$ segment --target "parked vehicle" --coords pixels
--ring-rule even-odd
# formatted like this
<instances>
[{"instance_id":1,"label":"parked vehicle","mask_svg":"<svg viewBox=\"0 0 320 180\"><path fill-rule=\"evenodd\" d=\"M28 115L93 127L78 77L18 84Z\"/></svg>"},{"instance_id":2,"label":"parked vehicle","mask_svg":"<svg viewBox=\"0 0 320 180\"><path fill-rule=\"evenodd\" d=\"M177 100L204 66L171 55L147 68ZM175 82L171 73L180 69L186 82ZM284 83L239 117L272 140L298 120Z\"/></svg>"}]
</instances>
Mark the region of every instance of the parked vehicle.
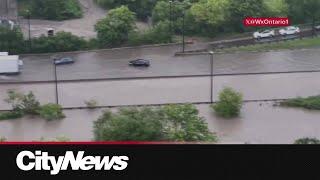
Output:
<instances>
[{"instance_id":1,"label":"parked vehicle","mask_svg":"<svg viewBox=\"0 0 320 180\"><path fill-rule=\"evenodd\" d=\"M262 38L267 38L274 37L275 35L275 31L273 30L265 30L263 31L258 31L253 33L253 37L257 39Z\"/></svg>"},{"instance_id":2,"label":"parked vehicle","mask_svg":"<svg viewBox=\"0 0 320 180\"><path fill-rule=\"evenodd\" d=\"M74 60L72 58L68 57L63 57L65 58L58 59L54 59L54 64L57 65L61 65L70 64L74 63Z\"/></svg>"},{"instance_id":3,"label":"parked vehicle","mask_svg":"<svg viewBox=\"0 0 320 180\"><path fill-rule=\"evenodd\" d=\"M320 29L320 25L318 25L314 27L315 29L319 31Z\"/></svg>"},{"instance_id":4,"label":"parked vehicle","mask_svg":"<svg viewBox=\"0 0 320 180\"><path fill-rule=\"evenodd\" d=\"M290 26L283 29L280 29L279 32L279 34L284 36L287 35L292 35L300 33L300 28L295 26Z\"/></svg>"},{"instance_id":5,"label":"parked vehicle","mask_svg":"<svg viewBox=\"0 0 320 180\"><path fill-rule=\"evenodd\" d=\"M150 60L140 59L135 59L137 60L133 60L129 62L129 65L136 66L143 66L147 67L150 66Z\"/></svg>"},{"instance_id":6,"label":"parked vehicle","mask_svg":"<svg viewBox=\"0 0 320 180\"><path fill-rule=\"evenodd\" d=\"M15 55L8 56L2 55L4 56L0 56L0 74L10 75L11 74L19 74L21 69L23 65L23 61L21 60L19 60L19 56Z\"/></svg>"}]
</instances>

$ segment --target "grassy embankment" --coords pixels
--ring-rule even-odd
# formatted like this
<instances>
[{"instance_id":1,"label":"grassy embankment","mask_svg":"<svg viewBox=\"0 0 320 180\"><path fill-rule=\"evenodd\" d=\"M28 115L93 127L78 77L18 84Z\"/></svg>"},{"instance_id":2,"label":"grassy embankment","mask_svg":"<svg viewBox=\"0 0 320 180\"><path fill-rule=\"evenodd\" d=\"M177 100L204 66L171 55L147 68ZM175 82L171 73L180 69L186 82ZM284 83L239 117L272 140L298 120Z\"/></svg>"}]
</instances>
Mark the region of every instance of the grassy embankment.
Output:
<instances>
[{"instance_id":1,"label":"grassy embankment","mask_svg":"<svg viewBox=\"0 0 320 180\"><path fill-rule=\"evenodd\" d=\"M286 41L280 42L269 43L252 45L247 46L235 47L218 50L220 52L233 52L260 51L278 50L291 49L311 48L318 47L320 47L320 37L315 37L317 38L308 38L300 40L300 39Z\"/></svg>"}]
</instances>

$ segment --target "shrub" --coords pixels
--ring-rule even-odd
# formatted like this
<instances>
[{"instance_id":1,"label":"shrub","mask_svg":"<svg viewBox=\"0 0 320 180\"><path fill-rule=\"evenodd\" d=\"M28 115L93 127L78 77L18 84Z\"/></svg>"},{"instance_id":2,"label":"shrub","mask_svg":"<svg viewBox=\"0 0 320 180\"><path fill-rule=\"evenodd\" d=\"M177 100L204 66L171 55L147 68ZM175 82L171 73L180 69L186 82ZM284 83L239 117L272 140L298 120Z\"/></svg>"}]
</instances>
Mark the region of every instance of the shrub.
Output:
<instances>
[{"instance_id":1,"label":"shrub","mask_svg":"<svg viewBox=\"0 0 320 180\"><path fill-rule=\"evenodd\" d=\"M40 107L39 113L40 117L41 117L47 120L54 120L66 118L65 117L64 113L63 115L62 107L60 105L56 104L49 103L49 104L44 105Z\"/></svg>"},{"instance_id":2,"label":"shrub","mask_svg":"<svg viewBox=\"0 0 320 180\"><path fill-rule=\"evenodd\" d=\"M88 101L85 101L85 103L87 107L87 108L92 109L96 108L98 106L98 102L95 100L92 99Z\"/></svg>"},{"instance_id":3,"label":"shrub","mask_svg":"<svg viewBox=\"0 0 320 180\"><path fill-rule=\"evenodd\" d=\"M166 120L166 124L164 127L164 131L166 134L166 139L173 141L185 141L192 142L205 141L209 141L213 142L217 141L217 137L209 131L208 126L204 118L199 116L199 112L194 105L188 104L186 105L171 105L165 106L161 109L162 110Z\"/></svg>"},{"instance_id":4,"label":"shrub","mask_svg":"<svg viewBox=\"0 0 320 180\"><path fill-rule=\"evenodd\" d=\"M172 42L172 37L170 32L169 23L170 22L164 21L162 22L160 22L151 29L147 30L144 32L139 32L135 31L130 33L129 35L128 42L129 45L136 45L153 44L168 43Z\"/></svg>"},{"instance_id":5,"label":"shrub","mask_svg":"<svg viewBox=\"0 0 320 180\"><path fill-rule=\"evenodd\" d=\"M82 17L82 10L78 1L79 0L29 0L29 4L27 8L30 8L30 15L31 17L40 18L51 20L63 20ZM29 14L26 13L22 13L25 17Z\"/></svg>"},{"instance_id":6,"label":"shrub","mask_svg":"<svg viewBox=\"0 0 320 180\"><path fill-rule=\"evenodd\" d=\"M226 118L230 118L234 117L239 116L242 106L242 94L237 92L232 89L227 87L228 88L224 88L222 92L219 95L219 102L212 106L217 115Z\"/></svg>"},{"instance_id":7,"label":"shrub","mask_svg":"<svg viewBox=\"0 0 320 180\"><path fill-rule=\"evenodd\" d=\"M32 47L31 51L34 53L39 53L58 52L73 51L82 50L88 48L88 44L87 41L80 37L76 36L69 32L65 32L61 31L52 36L46 37L48 36L40 36L42 37L32 39Z\"/></svg>"},{"instance_id":8,"label":"shrub","mask_svg":"<svg viewBox=\"0 0 320 180\"><path fill-rule=\"evenodd\" d=\"M320 140L316 138L310 138L306 137L306 138L297 139L294 143L295 144L320 144Z\"/></svg>"},{"instance_id":9,"label":"shrub","mask_svg":"<svg viewBox=\"0 0 320 180\"><path fill-rule=\"evenodd\" d=\"M0 47L1 51L5 51L11 53L9 54L23 53L25 50L25 44L24 40L23 35L20 29L16 28L15 27L12 31L9 27L6 27L0 26Z\"/></svg>"},{"instance_id":10,"label":"shrub","mask_svg":"<svg viewBox=\"0 0 320 180\"><path fill-rule=\"evenodd\" d=\"M7 139L4 137L0 137L0 142L5 142Z\"/></svg>"},{"instance_id":11,"label":"shrub","mask_svg":"<svg viewBox=\"0 0 320 180\"><path fill-rule=\"evenodd\" d=\"M23 115L24 114L20 111L9 111L11 112L6 112L0 113L0 120L4 120L15 119L21 118Z\"/></svg>"},{"instance_id":12,"label":"shrub","mask_svg":"<svg viewBox=\"0 0 320 180\"><path fill-rule=\"evenodd\" d=\"M286 100L280 103L281 106L295 107L299 107L309 109L316 110L320 110L320 96L310 96L312 97L303 98L299 97L294 99Z\"/></svg>"},{"instance_id":13,"label":"shrub","mask_svg":"<svg viewBox=\"0 0 320 180\"><path fill-rule=\"evenodd\" d=\"M22 112L26 114L36 115L37 114L40 107L40 104L31 90L27 95L14 91L15 90L10 90L6 93L8 93L8 97L5 101L11 105L14 111L18 112Z\"/></svg>"},{"instance_id":14,"label":"shrub","mask_svg":"<svg viewBox=\"0 0 320 180\"><path fill-rule=\"evenodd\" d=\"M192 105L173 105L164 107L154 108L145 107L143 108L121 108L118 112L114 113L107 111L96 121L94 123L94 130L95 140L100 141L154 141L197 141L206 141L213 142L217 141L216 136L210 132L203 118L198 116L198 110Z\"/></svg>"}]
</instances>

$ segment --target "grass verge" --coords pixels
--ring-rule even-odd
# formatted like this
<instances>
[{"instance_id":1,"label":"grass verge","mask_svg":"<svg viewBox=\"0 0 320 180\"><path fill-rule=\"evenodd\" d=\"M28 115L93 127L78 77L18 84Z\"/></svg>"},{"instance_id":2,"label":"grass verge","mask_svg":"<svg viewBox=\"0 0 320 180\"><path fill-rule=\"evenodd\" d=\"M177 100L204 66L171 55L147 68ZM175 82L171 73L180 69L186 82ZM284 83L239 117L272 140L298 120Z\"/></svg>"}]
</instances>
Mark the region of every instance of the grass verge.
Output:
<instances>
[{"instance_id":1,"label":"grass verge","mask_svg":"<svg viewBox=\"0 0 320 180\"><path fill-rule=\"evenodd\" d=\"M294 49L309 48L316 47L320 47L320 37L318 37L314 38L298 39L293 40L278 42L269 43L252 45L247 46L235 47L218 50L218 52L237 52L264 51L275 50Z\"/></svg>"},{"instance_id":2,"label":"grass verge","mask_svg":"<svg viewBox=\"0 0 320 180\"><path fill-rule=\"evenodd\" d=\"M308 109L313 110L320 110L320 95L318 96L312 96L305 98L300 97L293 99L287 100L280 103L280 106L292 107L296 107Z\"/></svg>"}]
</instances>

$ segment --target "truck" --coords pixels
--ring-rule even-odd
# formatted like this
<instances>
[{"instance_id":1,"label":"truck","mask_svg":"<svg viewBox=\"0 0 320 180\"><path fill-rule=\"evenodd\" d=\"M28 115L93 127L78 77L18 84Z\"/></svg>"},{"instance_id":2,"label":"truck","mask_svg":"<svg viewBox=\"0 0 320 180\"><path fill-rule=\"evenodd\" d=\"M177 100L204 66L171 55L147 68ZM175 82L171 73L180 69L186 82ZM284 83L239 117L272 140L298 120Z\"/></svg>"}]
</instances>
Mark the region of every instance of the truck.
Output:
<instances>
[{"instance_id":1,"label":"truck","mask_svg":"<svg viewBox=\"0 0 320 180\"><path fill-rule=\"evenodd\" d=\"M9 55L7 56L0 56L0 74L5 75L10 75L19 74L21 69L23 65L23 61L21 60L19 60L19 56L15 55Z\"/></svg>"}]
</instances>

